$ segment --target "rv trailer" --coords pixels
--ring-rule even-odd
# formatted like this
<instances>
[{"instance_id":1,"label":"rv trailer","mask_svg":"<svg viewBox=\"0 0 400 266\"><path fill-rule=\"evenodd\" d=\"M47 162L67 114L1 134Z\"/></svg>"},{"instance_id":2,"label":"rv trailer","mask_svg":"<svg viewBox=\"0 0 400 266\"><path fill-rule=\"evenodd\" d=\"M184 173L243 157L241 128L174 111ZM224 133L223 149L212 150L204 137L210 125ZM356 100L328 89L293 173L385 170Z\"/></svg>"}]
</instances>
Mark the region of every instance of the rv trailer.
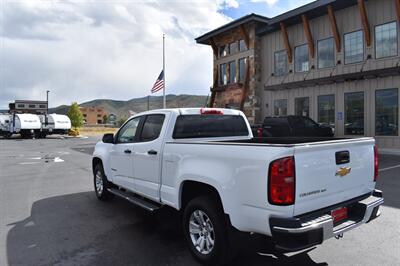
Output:
<instances>
[{"instance_id":1,"label":"rv trailer","mask_svg":"<svg viewBox=\"0 0 400 266\"><path fill-rule=\"evenodd\" d=\"M0 136L3 136L8 138L11 137L12 133L10 133L10 125L12 116L9 114L0 114Z\"/></svg>"},{"instance_id":2,"label":"rv trailer","mask_svg":"<svg viewBox=\"0 0 400 266\"><path fill-rule=\"evenodd\" d=\"M13 113L15 114L6 115L4 119L4 126L1 131L3 136L8 138L15 134L20 134L22 138L33 137L41 131L41 124L40 120L38 116L33 114L17 114Z\"/></svg>"},{"instance_id":3,"label":"rv trailer","mask_svg":"<svg viewBox=\"0 0 400 266\"><path fill-rule=\"evenodd\" d=\"M55 134L68 134L68 132L71 128L71 122L68 116L64 115L56 114L49 114L47 115L40 115L39 117L42 125L41 130L39 133L38 137L44 138L48 135Z\"/></svg>"}]
</instances>

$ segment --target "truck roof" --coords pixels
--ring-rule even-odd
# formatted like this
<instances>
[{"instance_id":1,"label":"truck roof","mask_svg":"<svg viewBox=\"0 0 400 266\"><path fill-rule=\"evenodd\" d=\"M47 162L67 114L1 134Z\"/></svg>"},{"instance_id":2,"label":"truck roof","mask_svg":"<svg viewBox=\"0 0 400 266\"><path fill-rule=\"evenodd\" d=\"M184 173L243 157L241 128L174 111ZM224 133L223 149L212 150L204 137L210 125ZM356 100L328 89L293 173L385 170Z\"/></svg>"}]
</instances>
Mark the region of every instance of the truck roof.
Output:
<instances>
[{"instance_id":1,"label":"truck roof","mask_svg":"<svg viewBox=\"0 0 400 266\"><path fill-rule=\"evenodd\" d=\"M173 112L179 115L189 115L208 114L214 114L212 113L223 115L240 115L242 112L238 110L222 108L209 108L205 107L199 108L201 107L197 108L175 108L159 109L142 112L134 115L135 116L145 114L147 114L165 112Z\"/></svg>"}]
</instances>

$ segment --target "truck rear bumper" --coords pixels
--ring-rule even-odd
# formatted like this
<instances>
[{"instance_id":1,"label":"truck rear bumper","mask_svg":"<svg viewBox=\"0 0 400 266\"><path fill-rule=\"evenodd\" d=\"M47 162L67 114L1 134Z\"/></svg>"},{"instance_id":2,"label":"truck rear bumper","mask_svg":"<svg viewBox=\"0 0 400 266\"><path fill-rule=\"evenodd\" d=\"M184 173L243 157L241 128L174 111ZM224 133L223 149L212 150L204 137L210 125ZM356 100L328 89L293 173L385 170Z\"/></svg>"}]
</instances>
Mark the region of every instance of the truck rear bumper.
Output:
<instances>
[{"instance_id":1,"label":"truck rear bumper","mask_svg":"<svg viewBox=\"0 0 400 266\"><path fill-rule=\"evenodd\" d=\"M370 195L362 198L349 201L342 203L340 207L348 207L348 219L335 224L330 212L338 206L318 211L297 217L291 218L283 218L271 217L270 222L272 237L276 247L277 248L287 252L302 250L320 244L325 240L333 237L342 235L343 233L370 221L376 218L380 215L379 206L383 204L384 200L381 191L376 190Z\"/></svg>"}]
</instances>

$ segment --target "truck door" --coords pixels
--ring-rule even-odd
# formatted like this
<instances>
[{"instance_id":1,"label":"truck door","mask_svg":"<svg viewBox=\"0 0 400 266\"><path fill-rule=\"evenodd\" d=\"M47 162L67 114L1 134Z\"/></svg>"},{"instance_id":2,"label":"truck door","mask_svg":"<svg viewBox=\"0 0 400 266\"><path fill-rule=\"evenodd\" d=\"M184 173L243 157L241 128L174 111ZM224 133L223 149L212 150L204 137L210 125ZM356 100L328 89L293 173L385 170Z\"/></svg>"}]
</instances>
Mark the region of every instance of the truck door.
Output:
<instances>
[{"instance_id":1,"label":"truck door","mask_svg":"<svg viewBox=\"0 0 400 266\"><path fill-rule=\"evenodd\" d=\"M138 142L134 143L134 173L135 193L141 194L154 200L159 200L159 190L161 174L161 165L162 151L163 137L162 128L165 132L165 125L166 118L164 114L152 114L145 117L138 140Z\"/></svg>"},{"instance_id":2,"label":"truck door","mask_svg":"<svg viewBox=\"0 0 400 266\"><path fill-rule=\"evenodd\" d=\"M117 133L116 140L111 152L110 160L110 164L112 176L112 182L125 188L132 190L134 190L133 173L133 164L134 144L137 139L137 134L140 122L142 117L136 117L127 122Z\"/></svg>"}]
</instances>

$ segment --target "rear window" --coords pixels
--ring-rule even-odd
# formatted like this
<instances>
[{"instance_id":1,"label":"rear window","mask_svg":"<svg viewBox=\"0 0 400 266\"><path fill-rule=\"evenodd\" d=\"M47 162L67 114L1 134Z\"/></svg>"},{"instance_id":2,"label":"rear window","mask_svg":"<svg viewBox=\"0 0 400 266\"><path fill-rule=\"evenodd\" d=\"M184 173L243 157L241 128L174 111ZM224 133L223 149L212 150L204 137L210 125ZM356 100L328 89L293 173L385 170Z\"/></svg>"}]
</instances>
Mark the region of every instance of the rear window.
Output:
<instances>
[{"instance_id":1,"label":"rear window","mask_svg":"<svg viewBox=\"0 0 400 266\"><path fill-rule=\"evenodd\" d=\"M174 130L173 135L173 139L192 138L221 137L240 136L248 136L249 134L247 126L245 121L242 116L234 115L180 115L177 119Z\"/></svg>"}]
</instances>

